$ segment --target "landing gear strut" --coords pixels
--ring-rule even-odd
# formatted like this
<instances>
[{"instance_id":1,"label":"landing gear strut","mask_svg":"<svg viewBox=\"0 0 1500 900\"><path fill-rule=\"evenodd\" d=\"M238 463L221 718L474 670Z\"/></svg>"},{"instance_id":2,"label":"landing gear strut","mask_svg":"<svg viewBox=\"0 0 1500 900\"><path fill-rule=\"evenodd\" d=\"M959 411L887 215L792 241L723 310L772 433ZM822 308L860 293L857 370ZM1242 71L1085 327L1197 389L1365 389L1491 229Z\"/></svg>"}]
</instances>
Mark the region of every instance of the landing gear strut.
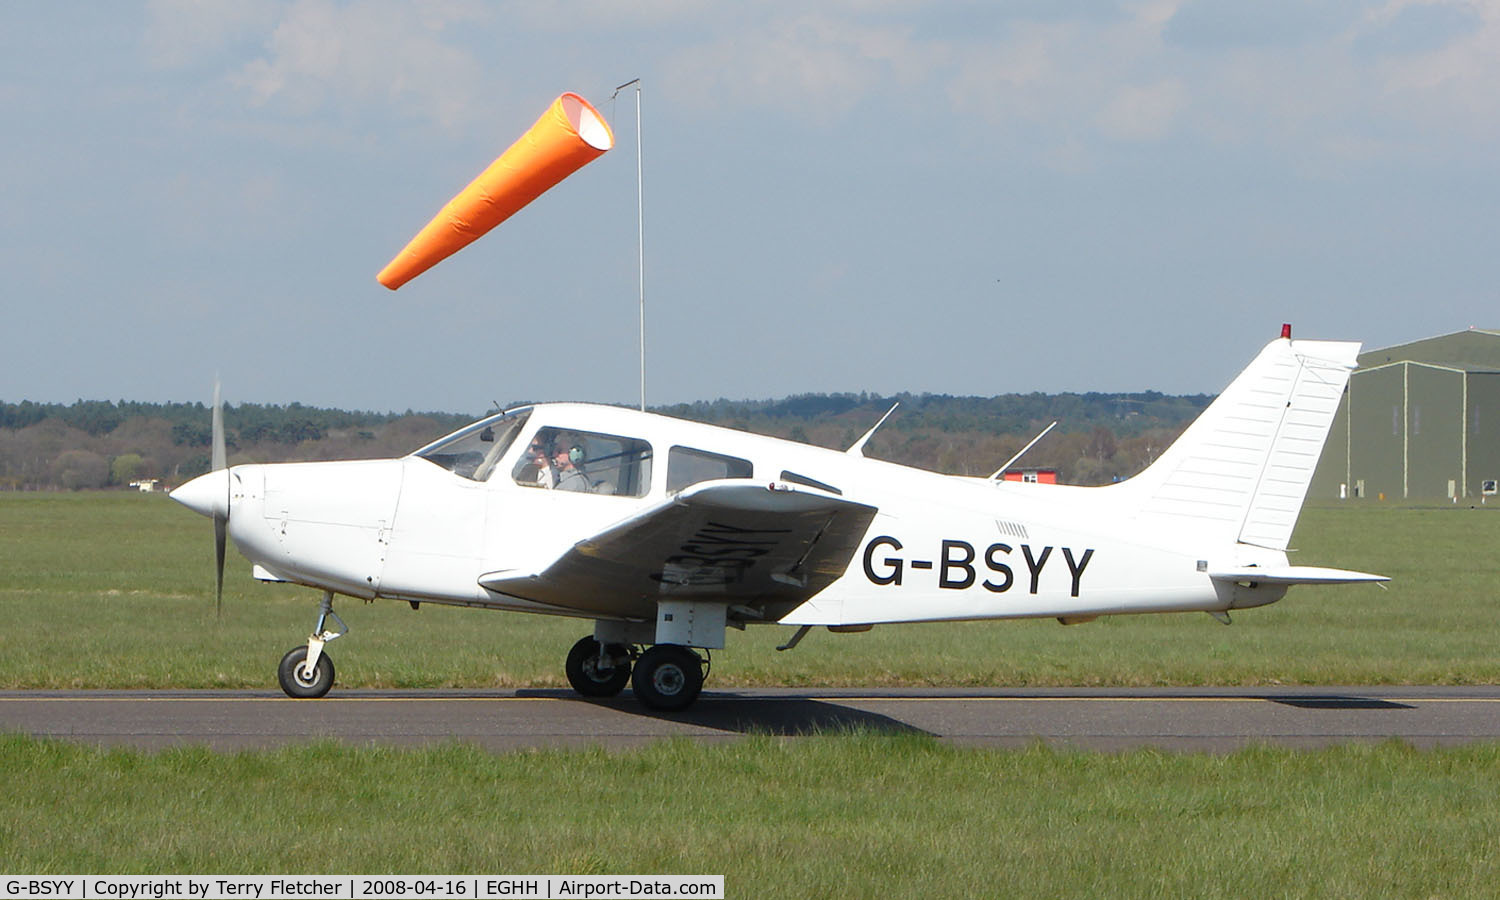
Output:
<instances>
[{"instance_id":1,"label":"landing gear strut","mask_svg":"<svg viewBox=\"0 0 1500 900\"><path fill-rule=\"evenodd\" d=\"M325 644L346 634L349 628L332 609L333 592L325 591L321 599L318 620L306 646L295 647L283 657L278 667L278 680L284 692L292 698L318 698L327 694L336 679L332 659L322 652ZM324 629L330 616L342 631L335 632Z\"/></svg>"}]
</instances>

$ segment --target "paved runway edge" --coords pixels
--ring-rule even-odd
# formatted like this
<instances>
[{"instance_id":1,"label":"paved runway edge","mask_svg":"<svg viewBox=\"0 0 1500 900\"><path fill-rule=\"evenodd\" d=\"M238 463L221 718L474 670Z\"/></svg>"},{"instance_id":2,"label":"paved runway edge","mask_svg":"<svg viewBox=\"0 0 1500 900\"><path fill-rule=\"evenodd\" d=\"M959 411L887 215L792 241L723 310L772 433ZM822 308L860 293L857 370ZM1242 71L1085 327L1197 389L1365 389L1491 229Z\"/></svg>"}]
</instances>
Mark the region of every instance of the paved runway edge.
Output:
<instances>
[{"instance_id":1,"label":"paved runway edge","mask_svg":"<svg viewBox=\"0 0 1500 900\"><path fill-rule=\"evenodd\" d=\"M673 736L706 741L729 740L748 734L796 736L839 734L854 730L927 735L961 745L1019 747L1040 741L1059 746L1111 751L1146 746L1172 750L1223 752L1256 743L1300 747L1397 739L1423 747L1500 739L1500 686L1262 686L1159 688L769 688L709 690L689 712L671 715L648 714L628 694L606 701L584 700L562 689L476 690L336 690L322 700L292 700L275 691L0 691L0 731L147 749L203 744L218 749L262 748L321 739L412 747L456 740L498 750L538 747L595 746L626 748Z\"/></svg>"}]
</instances>

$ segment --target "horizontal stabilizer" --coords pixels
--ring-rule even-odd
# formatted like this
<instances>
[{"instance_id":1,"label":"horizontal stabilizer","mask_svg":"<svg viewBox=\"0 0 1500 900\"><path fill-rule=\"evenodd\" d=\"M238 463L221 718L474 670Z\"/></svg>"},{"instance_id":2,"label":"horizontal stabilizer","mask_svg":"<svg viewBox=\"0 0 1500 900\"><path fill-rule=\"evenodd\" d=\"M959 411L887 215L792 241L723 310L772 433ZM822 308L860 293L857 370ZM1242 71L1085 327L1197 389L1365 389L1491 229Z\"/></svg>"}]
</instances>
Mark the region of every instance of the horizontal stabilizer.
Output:
<instances>
[{"instance_id":1,"label":"horizontal stabilizer","mask_svg":"<svg viewBox=\"0 0 1500 900\"><path fill-rule=\"evenodd\" d=\"M1265 567L1250 566L1238 568L1208 572L1210 579L1226 582L1251 582L1288 585L1305 584L1335 584L1383 582L1391 580L1386 576L1332 568L1301 566L1285 566Z\"/></svg>"}]
</instances>

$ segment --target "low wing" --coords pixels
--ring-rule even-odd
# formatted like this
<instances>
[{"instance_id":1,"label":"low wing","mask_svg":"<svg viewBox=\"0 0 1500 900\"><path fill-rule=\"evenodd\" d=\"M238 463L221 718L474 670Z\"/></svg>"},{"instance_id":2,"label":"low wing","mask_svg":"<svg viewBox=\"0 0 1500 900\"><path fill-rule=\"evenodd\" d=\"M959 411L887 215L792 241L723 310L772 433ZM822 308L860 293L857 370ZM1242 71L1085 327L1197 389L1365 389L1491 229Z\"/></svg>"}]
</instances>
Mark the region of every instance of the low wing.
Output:
<instances>
[{"instance_id":1,"label":"low wing","mask_svg":"<svg viewBox=\"0 0 1500 900\"><path fill-rule=\"evenodd\" d=\"M820 490L777 482L769 485L738 480L719 480L696 484L668 500L580 542L544 570L536 573L494 572L481 576L478 583L487 589L533 601L611 616L653 620L659 599L718 599L749 607L771 621L821 591L843 574L877 509Z\"/></svg>"}]
</instances>

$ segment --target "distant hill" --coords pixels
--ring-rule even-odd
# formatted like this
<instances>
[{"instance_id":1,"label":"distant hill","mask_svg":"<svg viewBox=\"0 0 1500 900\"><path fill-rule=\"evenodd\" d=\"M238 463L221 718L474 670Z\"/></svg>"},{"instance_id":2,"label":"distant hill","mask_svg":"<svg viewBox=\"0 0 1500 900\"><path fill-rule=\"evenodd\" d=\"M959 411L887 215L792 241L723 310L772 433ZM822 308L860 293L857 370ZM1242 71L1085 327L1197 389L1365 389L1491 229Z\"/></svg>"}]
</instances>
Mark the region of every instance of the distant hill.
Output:
<instances>
[{"instance_id":1,"label":"distant hill","mask_svg":"<svg viewBox=\"0 0 1500 900\"><path fill-rule=\"evenodd\" d=\"M1025 457L1028 464L1056 467L1065 483L1100 483L1131 475L1150 462L1213 398L1209 395L1176 396L1147 392L1131 394L1011 394L987 397L936 395L803 394L774 400L701 402L663 406L653 412L840 449L850 445L896 403L901 406L866 448L871 456L950 473L988 475L1054 419L1060 425ZM156 477L175 485L209 468L210 412L205 404L80 401L68 405L0 401L0 490L53 490L123 486L138 478ZM400 456L480 416L448 413L386 413L246 403L225 405L225 424L231 463Z\"/></svg>"}]
</instances>

